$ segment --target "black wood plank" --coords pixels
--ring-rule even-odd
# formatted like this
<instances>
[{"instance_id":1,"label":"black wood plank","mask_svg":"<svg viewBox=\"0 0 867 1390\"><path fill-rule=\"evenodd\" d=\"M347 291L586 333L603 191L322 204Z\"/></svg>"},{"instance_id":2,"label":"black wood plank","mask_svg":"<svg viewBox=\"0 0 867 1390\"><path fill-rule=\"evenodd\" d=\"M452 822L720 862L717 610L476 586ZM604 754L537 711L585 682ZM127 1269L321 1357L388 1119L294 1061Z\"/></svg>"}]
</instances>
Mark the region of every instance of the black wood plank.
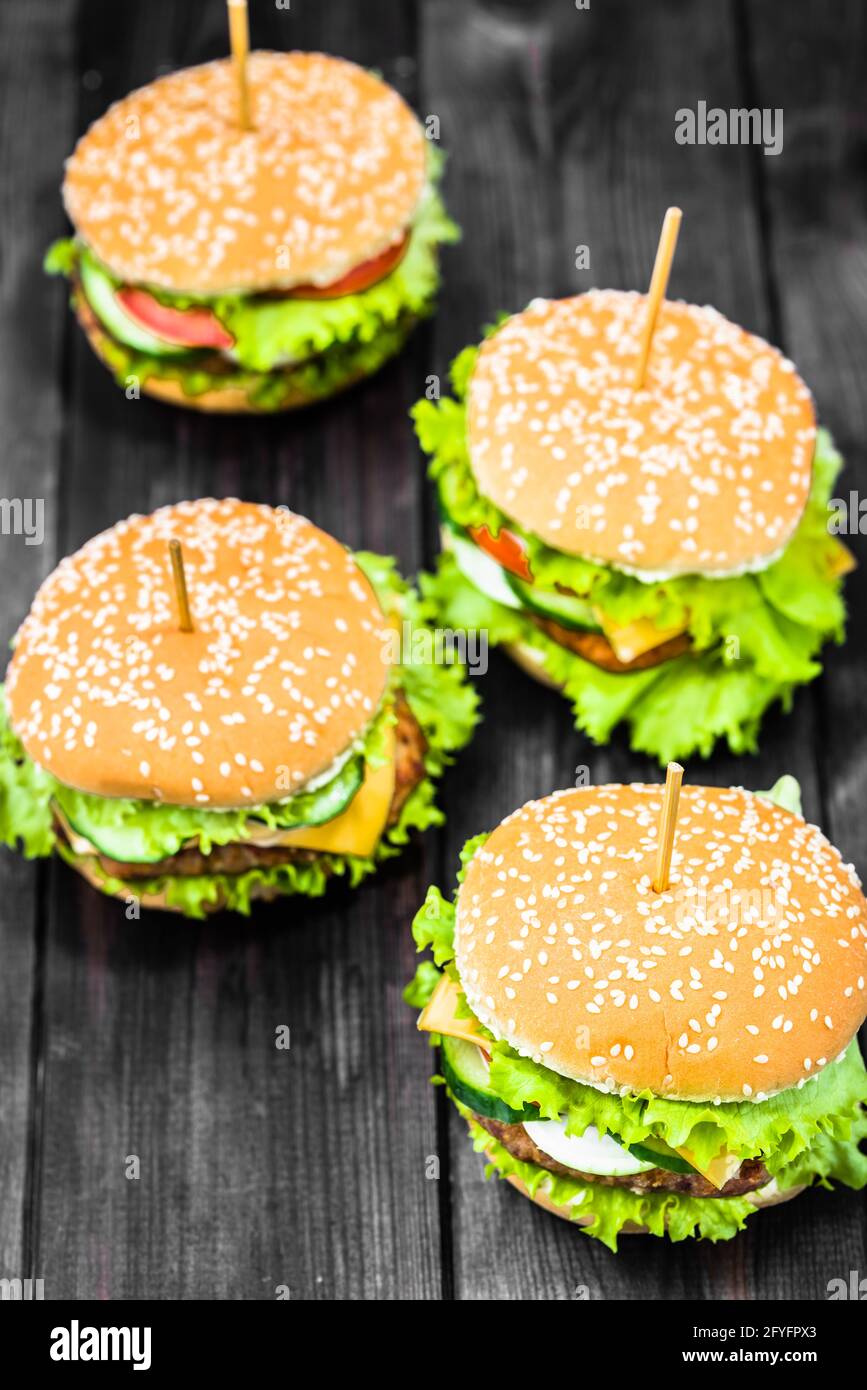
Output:
<instances>
[{"instance_id":1,"label":"black wood plank","mask_svg":"<svg viewBox=\"0 0 867 1390\"><path fill-rule=\"evenodd\" d=\"M862 498L867 488L867 410L864 393L864 368L867 357L867 213L865 180L867 13L854 1L833 8L810 2L781 10L764 0L750 0L744 7L744 38L749 54L750 104L784 110L784 150L781 156L759 161L765 197L769 262L785 347L802 370L815 395L819 418L832 432L847 464L836 492L847 499L851 489ZM867 547L861 534L845 537L860 565L846 583L850 615L846 645L829 655L815 706L814 738L819 757L825 812L823 827L863 877L867 874L867 824L864 813L867 770L867 731L863 717L867 636ZM804 1231L804 1258L819 1297L830 1279L867 1265L867 1199L842 1189L816 1205L815 1218ZM801 1269L792 1276L791 1288L799 1289ZM780 1249L780 1262L791 1253Z\"/></svg>"},{"instance_id":2,"label":"black wood plank","mask_svg":"<svg viewBox=\"0 0 867 1390\"><path fill-rule=\"evenodd\" d=\"M273 1298L280 1285L302 1298L436 1297L440 1289L437 1185L426 1180L423 1155L435 1152L434 1101L426 1085L429 1061L406 1019L399 991L414 967L406 923L430 873L417 850L353 896L338 889L322 904L288 901L257 912L251 923L225 918L200 927L150 913L137 923L58 869L53 884L45 984L45 1124L39 1196L40 1258L56 1292L81 1297ZM420 484L404 413L414 393L418 345L379 378L323 410L271 420L223 420L124 398L76 336L72 370L72 418L64 522L65 549L126 514L186 496L235 494L296 507L347 541L396 552L410 570L418 562ZM84 5L80 65L101 79L80 113L82 126L109 102L158 70L216 56L227 47L223 5L177 5ZM322 48L382 69L411 90L415 58L412 7L396 3L323 7L299 0L287 11L253 1L252 42L266 48ZM274 1047L280 1024L292 1030L289 1052ZM128 1155L141 1156L141 1178L124 1176Z\"/></svg>"},{"instance_id":3,"label":"black wood plank","mask_svg":"<svg viewBox=\"0 0 867 1390\"><path fill-rule=\"evenodd\" d=\"M41 544L27 544L22 533L0 535L0 635L4 649L28 609L33 591L53 563L58 520L57 480L62 448L63 396L60 370L62 321L49 310L55 296L40 270L42 249L63 227L55 196L56 170L74 130L73 8L35 0L30 5L5 5L0 12L0 167L3 171L3 195L0 205L0 428L3 440L0 489L6 501L42 503L44 534ZM40 1123L38 1051L41 1024L39 960L43 871L4 850L0 862L3 889L0 899L0 1055L0 1277L41 1277L38 1259L34 1262L29 1198ZM44 92L52 90L50 120L46 120Z\"/></svg>"},{"instance_id":4,"label":"black wood plank","mask_svg":"<svg viewBox=\"0 0 867 1390\"><path fill-rule=\"evenodd\" d=\"M543 89L550 34L543 6L541 22L529 6L466 5L454 0L437 0L423 7L422 88L424 111L439 116L443 145L449 153L447 185L450 205L464 232L458 267L448 279L441 313L435 325L432 356L418 384L432 370L444 378L449 360L501 311L515 311L535 295L554 292L556 277L556 174L551 155L551 111ZM573 781L576 763L590 763L594 777L603 780L606 755L576 736L566 703L525 676L504 656L492 651L488 674L479 680L484 720L456 775L438 878L443 889L452 889L461 844L472 835L489 828L526 799ZM481 1187L483 1164L470 1150L465 1127L441 1095L440 1152L452 1170L451 1203L455 1297L496 1297L521 1289L526 1266L538 1265L530 1278L549 1288L552 1283L544 1249L532 1241L532 1213L516 1213L507 1193ZM429 531L431 552L437 549L432 506ZM510 1251L504 1262L497 1251Z\"/></svg>"}]
</instances>

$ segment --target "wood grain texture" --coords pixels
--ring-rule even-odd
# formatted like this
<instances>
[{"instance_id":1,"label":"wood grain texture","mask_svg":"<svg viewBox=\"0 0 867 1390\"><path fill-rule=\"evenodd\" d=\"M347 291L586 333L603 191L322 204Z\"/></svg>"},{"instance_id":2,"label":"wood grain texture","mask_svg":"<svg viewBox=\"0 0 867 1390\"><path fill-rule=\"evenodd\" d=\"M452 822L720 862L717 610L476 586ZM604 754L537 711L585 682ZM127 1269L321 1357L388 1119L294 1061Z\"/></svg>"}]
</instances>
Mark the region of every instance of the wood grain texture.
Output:
<instances>
[{"instance_id":1,"label":"wood grain texture","mask_svg":"<svg viewBox=\"0 0 867 1390\"><path fill-rule=\"evenodd\" d=\"M863 372L866 332L864 18L857 0L783 8L767 0L710 6L614 0L578 12L567 0L337 0L250 4L253 46L321 48L378 68L420 112L440 117L448 206L465 231L462 245L445 251L441 312L377 378L322 409L279 419L219 419L125 398L70 324L63 288L40 274L43 247L64 229L57 184L74 137L112 101L161 71L225 54L228 34L220 2L34 0L0 6L0 418L4 434L0 492L45 496L49 537L42 549L0 537L3 634L10 636L53 559L130 512L209 493L291 505L351 544L395 554L409 573L436 554L435 510L405 412L497 312L593 285L644 286L666 205L685 209L670 294L709 303L782 345L797 361L847 456L852 487L865 479ZM48 1297L273 1299L282 1285L299 1299L636 1299L823 1297L828 1279L866 1268L864 1200L847 1192L814 1193L755 1220L746 1235L719 1247L625 1238L618 1257L491 1181L446 1098L426 1082L436 1062L399 995L415 964L408 924L430 881L452 886L460 844L528 798L572 782L580 764L595 782L657 778L655 765L630 753L622 736L602 750L575 734L566 705L494 652L480 686L486 720L443 786L448 823L362 888L199 925L153 912L133 921L59 865L34 867L5 854L0 861L0 1276L43 1276ZM688 779L766 787L784 770L800 776L807 812L865 866L863 687L867 594L861 572L850 582L853 616L849 645L830 656L826 677L766 722L758 759L715 758L687 769ZM785 153L773 160L752 149L677 147L674 111L696 103L785 107ZM575 246L590 246L590 273L575 270ZM279 1027L292 1030L288 1052L274 1046ZM140 1178L124 1176L131 1155L140 1158Z\"/></svg>"},{"instance_id":2,"label":"wood grain texture","mask_svg":"<svg viewBox=\"0 0 867 1390\"><path fill-rule=\"evenodd\" d=\"M785 111L784 154L761 161L765 193L769 263L784 348L799 365L816 398L818 417L832 432L846 462L836 493L863 497L867 486L867 407L863 383L867 353L867 210L864 199L867 122L864 57L867 52L867 13L856 2L836 6L833 17L817 2L788 8L784 14L765 0L751 0L745 5L744 32L752 104ZM867 671L867 545L862 534L845 537L860 566L846 583L850 614L846 645L830 653L814 706L812 737L822 787L826 832L864 875L867 864L867 825L864 818L867 736L863 711ZM867 1200L844 1189L815 1200L815 1219L803 1228L803 1264L799 1269L781 1238L777 1251L780 1267L790 1269L790 1297L801 1289L804 1269L820 1297L829 1280L867 1266Z\"/></svg>"},{"instance_id":3,"label":"wood grain texture","mask_svg":"<svg viewBox=\"0 0 867 1390\"><path fill-rule=\"evenodd\" d=\"M0 202L0 407L2 496L43 503L44 534L42 545L28 545L21 534L0 535L0 640L5 648L29 607L35 587L55 563L58 520L58 473L63 450L63 407L61 347L66 330L64 318L49 311L55 295L41 271L42 250L64 225L55 195L56 173L74 132L74 13L43 0L25 6L5 7L0 46L0 164L3 192ZM40 1273L33 1245L33 1183L38 1168L41 1115L41 951L45 866L30 864L4 850L0 852L0 1058L0 1277L35 1277ZM50 107L45 104L45 91L53 92Z\"/></svg>"}]
</instances>

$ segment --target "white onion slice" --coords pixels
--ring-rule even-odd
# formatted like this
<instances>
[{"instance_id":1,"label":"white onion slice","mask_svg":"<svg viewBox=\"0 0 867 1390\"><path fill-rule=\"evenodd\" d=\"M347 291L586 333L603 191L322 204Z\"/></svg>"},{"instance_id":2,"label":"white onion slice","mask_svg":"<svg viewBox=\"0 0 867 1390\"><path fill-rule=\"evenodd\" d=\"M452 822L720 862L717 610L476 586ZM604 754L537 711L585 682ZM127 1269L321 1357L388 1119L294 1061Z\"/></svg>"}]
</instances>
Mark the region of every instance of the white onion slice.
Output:
<instances>
[{"instance_id":1,"label":"white onion slice","mask_svg":"<svg viewBox=\"0 0 867 1390\"><path fill-rule=\"evenodd\" d=\"M565 1131L566 1120L525 1121L524 1128L537 1147L550 1157L566 1166L585 1172L605 1176L628 1176L650 1170L654 1165L638 1158L622 1147L608 1135L601 1136L595 1127L590 1126L580 1135L567 1135Z\"/></svg>"}]
</instances>

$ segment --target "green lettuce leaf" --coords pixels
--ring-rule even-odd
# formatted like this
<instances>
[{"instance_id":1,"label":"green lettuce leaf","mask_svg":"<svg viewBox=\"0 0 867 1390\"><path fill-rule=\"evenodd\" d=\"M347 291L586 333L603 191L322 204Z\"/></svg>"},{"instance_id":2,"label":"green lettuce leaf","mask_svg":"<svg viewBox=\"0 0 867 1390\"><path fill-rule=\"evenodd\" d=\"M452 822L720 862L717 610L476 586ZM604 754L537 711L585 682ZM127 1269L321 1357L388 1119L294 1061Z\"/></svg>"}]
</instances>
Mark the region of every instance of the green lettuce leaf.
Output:
<instances>
[{"instance_id":1,"label":"green lettuce leaf","mask_svg":"<svg viewBox=\"0 0 867 1390\"><path fill-rule=\"evenodd\" d=\"M455 909L453 903L444 898L437 887L431 886L428 890L424 903L413 920L412 931L418 950L430 949L436 966L442 966L454 960L454 931Z\"/></svg>"},{"instance_id":2,"label":"green lettuce leaf","mask_svg":"<svg viewBox=\"0 0 867 1390\"><path fill-rule=\"evenodd\" d=\"M442 966L454 960L454 939L455 903L445 899L437 887L430 886L424 903L417 913L412 924L412 933L419 953L430 947L435 965ZM467 841L460 852L460 866L457 876L458 886L463 881L468 866L475 853L489 838L488 833L481 833Z\"/></svg>"},{"instance_id":3,"label":"green lettuce leaf","mask_svg":"<svg viewBox=\"0 0 867 1390\"><path fill-rule=\"evenodd\" d=\"M417 1009L421 1010L430 1000L441 978L441 973L431 961L426 960L419 963L412 981L404 989L402 995L404 1002Z\"/></svg>"},{"instance_id":4,"label":"green lettuce leaf","mask_svg":"<svg viewBox=\"0 0 867 1390\"><path fill-rule=\"evenodd\" d=\"M67 237L56 240L48 249L43 260L43 270L50 275L61 275L67 278L71 278L77 270L81 248L80 244L75 237Z\"/></svg>"},{"instance_id":5,"label":"green lettuce leaf","mask_svg":"<svg viewBox=\"0 0 867 1390\"><path fill-rule=\"evenodd\" d=\"M861 1190L867 1183L867 1157L860 1146L867 1136L867 1112L863 1111L853 1121L851 1133L847 1141L842 1141L827 1134L821 1134L795 1159L778 1167L775 1163L768 1163L768 1167L774 1174L778 1186L782 1192L795 1186L813 1184L831 1189L835 1180L854 1190Z\"/></svg>"},{"instance_id":6,"label":"green lettuce leaf","mask_svg":"<svg viewBox=\"0 0 867 1390\"><path fill-rule=\"evenodd\" d=\"M490 645L520 644L537 655L543 672L571 699L576 725L598 744L606 744L621 721L629 727L630 747L655 758L663 765L695 755L708 757L719 738L725 738L733 753L755 752L762 715L777 700L787 711L791 705L793 680L763 673L748 660L727 663L722 648L686 654L649 669L623 673L606 672L553 641L522 613L502 606L476 589L462 574L450 552L440 555L435 572L420 576L421 591L443 625L471 627L486 633ZM799 678L810 679L805 666Z\"/></svg>"},{"instance_id":7,"label":"green lettuce leaf","mask_svg":"<svg viewBox=\"0 0 867 1390\"><path fill-rule=\"evenodd\" d=\"M803 817L801 790L799 782L792 775L786 774L777 780L773 787L767 791L757 791L756 795L771 801L794 814Z\"/></svg>"},{"instance_id":8,"label":"green lettuce leaf","mask_svg":"<svg viewBox=\"0 0 867 1390\"><path fill-rule=\"evenodd\" d=\"M56 780L27 756L8 722L2 685L0 687L0 842L11 848L20 848L27 858L45 857L52 852L55 840L50 804L56 785Z\"/></svg>"},{"instance_id":9,"label":"green lettuce leaf","mask_svg":"<svg viewBox=\"0 0 867 1390\"><path fill-rule=\"evenodd\" d=\"M388 829L371 857L318 854L308 862L298 861L236 875L177 876L125 882L101 873L95 859L88 864L102 879L105 890L128 897L164 893L169 904L196 918L223 906L247 914L255 893L321 895L332 878L344 876L353 887L384 861L400 852L413 833L441 823L444 817L434 801L434 784L459 748L468 742L477 720L478 699L462 665L420 660L417 651L435 653L434 643L414 645L410 636L425 625L424 608L415 590L401 578L392 559L361 552L355 557L370 579L385 613L396 613L407 626L411 658L392 672L392 686L401 688L426 738L425 777L406 800L397 823ZM60 785L28 758L8 723L0 701L0 843L22 847L27 857L44 856L56 849L71 863L76 856L56 839L52 824L51 803ZM281 806L251 808L244 813L204 812L117 799L89 798L103 803L104 815L132 821L145 810L153 843L165 845L204 834L202 847L243 838L242 825L248 815L275 825L289 812ZM385 727L395 716L388 710L372 723L363 743L364 758L375 765L382 757ZM310 810L327 789L300 794L285 806ZM63 787L59 796L85 796Z\"/></svg>"},{"instance_id":10,"label":"green lettuce leaf","mask_svg":"<svg viewBox=\"0 0 867 1390\"><path fill-rule=\"evenodd\" d=\"M552 549L505 515L479 493L467 453L464 395L478 349L468 348L453 363L452 380L457 398L418 402L412 412L421 445L431 457L429 474L436 483L443 512L456 527L487 526L494 535L505 525L523 540L539 588L564 587L587 599L618 624L645 618L662 627L684 627L690 634L693 651L647 671L606 673L548 638L528 616L481 596L449 556L441 557L436 574L424 583L425 596L445 622L483 628L493 644L521 643L536 653L545 672L572 700L577 726L597 742L606 743L621 720L629 726L631 746L664 762L697 754L708 756L717 740L724 737L735 754L755 750L760 718L775 700L789 708L794 687L812 680L822 670L816 656L825 642L843 640L845 619L841 576L832 574L839 543L828 531L828 501L842 461L825 430L818 433L810 498L795 534L780 558L760 573L720 579L689 575L649 584L616 569Z\"/></svg>"}]
</instances>

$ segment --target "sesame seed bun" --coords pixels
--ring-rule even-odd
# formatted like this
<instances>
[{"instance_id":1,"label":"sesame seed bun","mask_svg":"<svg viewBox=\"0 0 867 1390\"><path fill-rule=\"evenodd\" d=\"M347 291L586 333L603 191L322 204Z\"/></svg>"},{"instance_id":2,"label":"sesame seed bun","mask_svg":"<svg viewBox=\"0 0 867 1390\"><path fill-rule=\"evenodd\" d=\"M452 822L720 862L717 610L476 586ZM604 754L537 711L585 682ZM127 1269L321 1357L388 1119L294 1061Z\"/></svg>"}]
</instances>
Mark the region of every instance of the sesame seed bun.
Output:
<instances>
[{"instance_id":1,"label":"sesame seed bun","mask_svg":"<svg viewBox=\"0 0 867 1390\"><path fill-rule=\"evenodd\" d=\"M479 490L512 519L553 547L648 577L683 573L728 574L766 567L788 543L804 510L810 487L816 428L812 398L792 365L778 351L709 308L666 300L659 311L644 389L635 391L633 381L647 296L612 290L595 290L570 299L534 302L482 343L468 390L468 448Z\"/></svg>"},{"instance_id":2,"label":"sesame seed bun","mask_svg":"<svg viewBox=\"0 0 867 1390\"><path fill-rule=\"evenodd\" d=\"M229 59L175 72L125 97L90 127L67 162L63 194L68 215L97 257L121 280L201 296L332 282L399 242L415 211L424 185L426 140L417 119L397 93L371 73L350 62L317 53L254 52L247 61L255 129L246 132L238 125L236 79Z\"/></svg>"},{"instance_id":3,"label":"sesame seed bun","mask_svg":"<svg viewBox=\"0 0 867 1390\"><path fill-rule=\"evenodd\" d=\"M682 787L669 888L661 895L652 891L662 796L662 784L573 788L527 804L507 818L474 855L459 892L455 932L456 962L470 1008L495 1036L555 1072L606 1090L646 1091L683 1100L758 1100L801 1083L838 1058L864 1020L867 967L867 906L857 876L817 828L765 799L739 788Z\"/></svg>"},{"instance_id":4,"label":"sesame seed bun","mask_svg":"<svg viewBox=\"0 0 867 1390\"><path fill-rule=\"evenodd\" d=\"M530 645L520 641L504 644L504 649L511 658L527 675L548 688L558 690L562 689L561 685L549 676L544 666L544 659L538 651Z\"/></svg>"},{"instance_id":5,"label":"sesame seed bun","mask_svg":"<svg viewBox=\"0 0 867 1390\"><path fill-rule=\"evenodd\" d=\"M12 726L30 757L66 785L102 796L137 798L212 810L280 802L333 765L373 719L387 686L386 621L372 588L349 552L337 541L292 512L233 500L184 502L119 522L63 561L41 587L18 635L7 678L7 702ZM181 541L194 632L180 631L168 544L173 537Z\"/></svg>"}]
</instances>

